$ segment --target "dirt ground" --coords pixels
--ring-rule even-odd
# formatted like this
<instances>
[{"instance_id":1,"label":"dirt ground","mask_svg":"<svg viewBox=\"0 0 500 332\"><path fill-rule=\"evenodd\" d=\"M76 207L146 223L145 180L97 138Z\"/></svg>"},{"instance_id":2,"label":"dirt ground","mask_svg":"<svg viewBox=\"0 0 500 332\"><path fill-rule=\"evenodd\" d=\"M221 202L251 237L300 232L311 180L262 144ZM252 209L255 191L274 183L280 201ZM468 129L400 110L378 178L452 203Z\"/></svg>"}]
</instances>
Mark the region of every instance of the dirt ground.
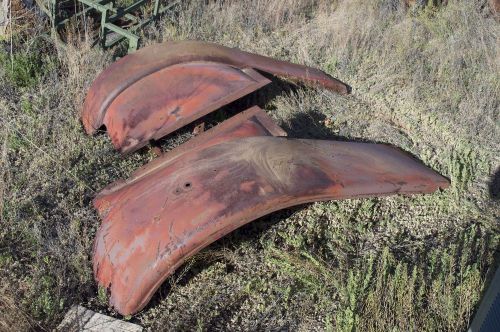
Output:
<instances>
[{"instance_id":1,"label":"dirt ground","mask_svg":"<svg viewBox=\"0 0 500 332\"><path fill-rule=\"evenodd\" d=\"M293 137L386 142L408 152L451 180L451 188L429 195L345 200L309 204L277 212L244 226L200 252L169 278L144 310L128 319L152 331L209 330L378 331L382 330L465 331L497 266L499 245L500 129L500 25L482 0L449 0L447 6L404 7L399 0L291 0L209 1L188 0L143 33L147 44L168 40L201 39L320 68L351 85L354 93L346 97L277 80L272 85L205 118L210 127L250 105L259 105ZM92 243L100 221L90 202L98 190L155 158L151 147L123 157L114 151L105 132L92 137L86 135L78 117L89 84L120 50L104 51L90 47L89 29L77 24L66 31L67 46L56 46L45 21L35 15L36 23L16 33L13 39L1 42L0 59L0 331L52 330L72 304L81 304L96 311L117 316L107 306L106 292L97 288L92 275ZM158 142L165 151L178 145L191 136L192 124Z\"/></svg>"}]
</instances>

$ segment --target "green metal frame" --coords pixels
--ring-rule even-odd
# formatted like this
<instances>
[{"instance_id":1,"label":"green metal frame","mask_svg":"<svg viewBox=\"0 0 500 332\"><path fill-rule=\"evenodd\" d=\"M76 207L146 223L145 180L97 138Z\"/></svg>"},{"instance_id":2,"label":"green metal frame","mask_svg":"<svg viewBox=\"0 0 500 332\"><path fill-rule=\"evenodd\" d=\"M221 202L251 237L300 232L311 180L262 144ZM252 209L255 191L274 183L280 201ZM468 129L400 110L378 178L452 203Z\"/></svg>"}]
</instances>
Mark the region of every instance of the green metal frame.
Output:
<instances>
[{"instance_id":1,"label":"green metal frame","mask_svg":"<svg viewBox=\"0 0 500 332\"><path fill-rule=\"evenodd\" d=\"M138 34L140 30L155 20L161 15L181 1L179 0L174 1L160 8L160 0L139 0L125 8L115 8L112 0L77 0L77 3L83 4L83 10L77 11L70 17L62 19L60 16L60 4L63 0L49 0L49 11L52 24L52 28L56 31L62 27L72 18L85 15L90 11L97 12L100 16L100 31L98 43L105 49L109 48L125 40L128 40L128 53L134 52L139 46L140 38ZM143 20L132 13L151 1L154 1L153 15ZM117 23L122 17L130 21L134 24L127 28L120 27ZM108 35L112 32L119 36L109 41Z\"/></svg>"}]
</instances>

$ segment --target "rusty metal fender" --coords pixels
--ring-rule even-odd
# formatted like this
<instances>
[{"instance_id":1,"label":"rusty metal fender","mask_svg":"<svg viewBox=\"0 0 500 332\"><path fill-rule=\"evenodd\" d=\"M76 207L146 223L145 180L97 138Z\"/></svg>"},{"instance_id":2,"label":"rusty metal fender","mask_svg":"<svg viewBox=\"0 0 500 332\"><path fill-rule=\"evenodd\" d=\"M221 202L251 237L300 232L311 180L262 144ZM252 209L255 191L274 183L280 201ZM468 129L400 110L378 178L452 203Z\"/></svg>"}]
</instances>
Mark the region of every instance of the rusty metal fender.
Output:
<instances>
[{"instance_id":1,"label":"rusty metal fender","mask_svg":"<svg viewBox=\"0 0 500 332\"><path fill-rule=\"evenodd\" d=\"M131 152L145 145L152 139L156 140L231 102L256 90L271 82L251 68L239 69L224 64L201 62L190 62L167 67L145 77L126 89L109 106L104 117L104 123L115 148L123 153Z\"/></svg>"},{"instance_id":2,"label":"rusty metal fender","mask_svg":"<svg viewBox=\"0 0 500 332\"><path fill-rule=\"evenodd\" d=\"M318 85L342 94L349 94L349 86L318 69L274 59L211 43L196 41L178 41L153 45L126 56L112 64L98 76L92 85L87 95L82 112L82 119L85 129L89 134L93 133L104 124L104 119L108 109L117 98L129 88L150 75L163 70L171 66L193 62L209 62L228 65L235 68L244 69L252 68L272 74L313 85ZM176 78L171 75L166 75L164 80L175 82Z\"/></svg>"},{"instance_id":3,"label":"rusty metal fender","mask_svg":"<svg viewBox=\"0 0 500 332\"><path fill-rule=\"evenodd\" d=\"M241 226L271 212L299 204L316 201L395 194L429 193L449 185L449 181L402 151L383 144L378 144L296 139L270 136L274 130L268 131L255 116L239 122L220 130L216 127L204 138L200 136L188 147L167 154L135 174L128 180L112 185L99 194L94 203L103 221L96 235L94 251L94 273L99 284L109 289L111 305L122 315L133 314L145 306L163 281L188 258L206 246Z\"/></svg>"}]
</instances>

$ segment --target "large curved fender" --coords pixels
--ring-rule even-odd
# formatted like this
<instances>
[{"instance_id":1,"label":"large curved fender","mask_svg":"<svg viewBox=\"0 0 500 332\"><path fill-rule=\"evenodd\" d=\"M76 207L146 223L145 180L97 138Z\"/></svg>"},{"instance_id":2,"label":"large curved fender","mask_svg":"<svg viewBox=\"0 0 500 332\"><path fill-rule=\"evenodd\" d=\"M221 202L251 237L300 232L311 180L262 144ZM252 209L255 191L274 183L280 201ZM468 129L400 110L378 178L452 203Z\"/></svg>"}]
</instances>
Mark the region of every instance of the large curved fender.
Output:
<instances>
[{"instance_id":1,"label":"large curved fender","mask_svg":"<svg viewBox=\"0 0 500 332\"><path fill-rule=\"evenodd\" d=\"M156 290L167 277L189 257L206 246L246 223L277 210L312 201L395 194L429 193L449 185L446 179L406 154L387 145L379 144L293 139L282 137L261 136L223 140L199 149L184 150L173 157L165 156L163 162L157 162L155 167L148 168L129 182L123 182L109 188L98 196L94 202L103 220L96 237L94 259L94 272L99 284L110 289L110 304L123 315L135 313L145 306Z\"/></svg>"},{"instance_id":2,"label":"large curved fender","mask_svg":"<svg viewBox=\"0 0 500 332\"><path fill-rule=\"evenodd\" d=\"M92 133L104 124L104 119L108 109L119 95L150 75L163 70L171 66L193 62L210 62L229 65L238 69L253 68L265 72L314 85L318 85L343 94L349 93L349 87L345 84L318 69L274 59L211 43L196 41L178 41L153 45L128 55L113 63L96 78L87 94L82 113L82 120L87 132ZM177 81L176 77L172 75L163 75L163 84Z\"/></svg>"}]
</instances>

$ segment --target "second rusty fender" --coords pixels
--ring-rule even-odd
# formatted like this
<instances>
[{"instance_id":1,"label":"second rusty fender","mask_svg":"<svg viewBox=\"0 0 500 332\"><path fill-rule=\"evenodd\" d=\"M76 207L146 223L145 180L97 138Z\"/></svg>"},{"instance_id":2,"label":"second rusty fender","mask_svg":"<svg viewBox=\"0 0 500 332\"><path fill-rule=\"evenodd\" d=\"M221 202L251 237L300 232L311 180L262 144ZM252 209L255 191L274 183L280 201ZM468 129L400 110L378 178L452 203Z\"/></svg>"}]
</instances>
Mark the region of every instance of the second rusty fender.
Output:
<instances>
[{"instance_id":1,"label":"second rusty fender","mask_svg":"<svg viewBox=\"0 0 500 332\"><path fill-rule=\"evenodd\" d=\"M312 85L323 87L342 94L349 94L350 87L344 83L317 69L242 51L211 43L196 41L165 42L146 47L115 62L100 74L93 83L87 95L82 112L82 120L86 131L90 134L105 125L115 147L122 152L131 152L148 143L149 139L158 139L191 122L198 118L250 93L269 83L268 79L259 74L257 70Z\"/></svg>"},{"instance_id":2,"label":"second rusty fender","mask_svg":"<svg viewBox=\"0 0 500 332\"><path fill-rule=\"evenodd\" d=\"M144 78L128 88L113 101L105 114L104 121L109 135L116 149L123 153L132 152L146 144L152 139L157 140L170 133L219 108L268 84L270 81L252 69L237 69L223 64L200 62L189 63L176 65L165 68Z\"/></svg>"}]
</instances>

